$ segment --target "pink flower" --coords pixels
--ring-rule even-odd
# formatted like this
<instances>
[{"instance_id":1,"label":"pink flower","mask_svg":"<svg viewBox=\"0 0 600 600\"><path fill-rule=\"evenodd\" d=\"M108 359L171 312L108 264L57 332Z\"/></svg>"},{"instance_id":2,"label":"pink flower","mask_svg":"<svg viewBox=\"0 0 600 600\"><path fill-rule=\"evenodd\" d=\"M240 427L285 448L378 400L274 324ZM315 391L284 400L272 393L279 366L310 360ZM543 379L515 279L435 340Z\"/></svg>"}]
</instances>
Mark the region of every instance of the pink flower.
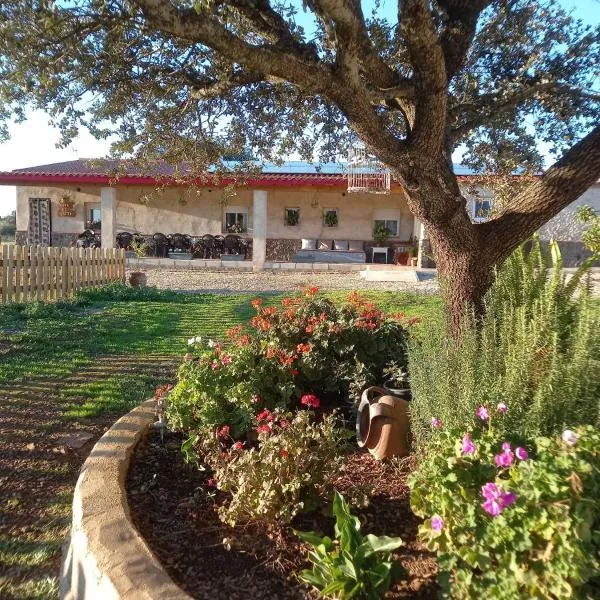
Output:
<instances>
[{"instance_id":1,"label":"pink flower","mask_svg":"<svg viewBox=\"0 0 600 600\"><path fill-rule=\"evenodd\" d=\"M254 395L251 401L254 403L260 403L261 401L261 397L258 395Z\"/></svg>"},{"instance_id":2,"label":"pink flower","mask_svg":"<svg viewBox=\"0 0 600 600\"><path fill-rule=\"evenodd\" d=\"M578 437L576 433L571 430L568 429L563 432L562 437L563 442L569 446L573 446L577 443Z\"/></svg>"},{"instance_id":3,"label":"pink flower","mask_svg":"<svg viewBox=\"0 0 600 600\"><path fill-rule=\"evenodd\" d=\"M512 465L514 459L514 455L512 451L511 452L510 447L506 450L506 449L501 453L495 456L495 462L498 467L508 467Z\"/></svg>"},{"instance_id":4,"label":"pink flower","mask_svg":"<svg viewBox=\"0 0 600 600\"><path fill-rule=\"evenodd\" d=\"M216 487L217 481L216 483L216 479L212 478L210 479L208 479L207 482L206 481L208 487Z\"/></svg>"},{"instance_id":5,"label":"pink flower","mask_svg":"<svg viewBox=\"0 0 600 600\"><path fill-rule=\"evenodd\" d=\"M233 449L238 451L243 450L244 444L245 443L241 441L237 441L233 446Z\"/></svg>"},{"instance_id":6,"label":"pink flower","mask_svg":"<svg viewBox=\"0 0 600 600\"><path fill-rule=\"evenodd\" d=\"M441 420L435 417L432 417L431 422L432 427L437 429L441 427Z\"/></svg>"},{"instance_id":7,"label":"pink flower","mask_svg":"<svg viewBox=\"0 0 600 600\"><path fill-rule=\"evenodd\" d=\"M436 515L434 515L431 519L431 529L434 531L440 531L443 529L444 525L444 521L440 516Z\"/></svg>"},{"instance_id":8,"label":"pink flower","mask_svg":"<svg viewBox=\"0 0 600 600\"><path fill-rule=\"evenodd\" d=\"M282 428L287 428L290 424L290 422L289 421L285 419L281 419L279 423L279 426Z\"/></svg>"},{"instance_id":9,"label":"pink flower","mask_svg":"<svg viewBox=\"0 0 600 600\"><path fill-rule=\"evenodd\" d=\"M462 438L462 452L467 455L475 454L476 449L476 445L472 442L469 432Z\"/></svg>"},{"instance_id":10,"label":"pink flower","mask_svg":"<svg viewBox=\"0 0 600 600\"><path fill-rule=\"evenodd\" d=\"M508 411L508 407L507 406L504 402L500 402L497 406L498 413L499 412L504 414Z\"/></svg>"},{"instance_id":11,"label":"pink flower","mask_svg":"<svg viewBox=\"0 0 600 600\"><path fill-rule=\"evenodd\" d=\"M516 495L511 492L505 492L498 487L494 482L490 482L481 487L481 493L485 500L481 506L486 512L492 516L498 516L503 509L513 504L516 500Z\"/></svg>"},{"instance_id":12,"label":"pink flower","mask_svg":"<svg viewBox=\"0 0 600 600\"><path fill-rule=\"evenodd\" d=\"M312 394L306 394L301 397L300 402L301 404L310 408L315 408L315 409L320 407L320 400L316 395Z\"/></svg>"},{"instance_id":13,"label":"pink flower","mask_svg":"<svg viewBox=\"0 0 600 600\"><path fill-rule=\"evenodd\" d=\"M489 419L489 413L486 407L482 405L478 408L476 413L479 418L483 421L485 421Z\"/></svg>"},{"instance_id":14,"label":"pink flower","mask_svg":"<svg viewBox=\"0 0 600 600\"><path fill-rule=\"evenodd\" d=\"M515 451L515 453L518 459L523 461L528 459L528 453L526 449L521 447L517 447Z\"/></svg>"},{"instance_id":15,"label":"pink flower","mask_svg":"<svg viewBox=\"0 0 600 600\"><path fill-rule=\"evenodd\" d=\"M232 359L230 355L223 355L222 359L221 357L221 362L223 365L227 365L231 363L232 361Z\"/></svg>"},{"instance_id":16,"label":"pink flower","mask_svg":"<svg viewBox=\"0 0 600 600\"><path fill-rule=\"evenodd\" d=\"M211 368L214 372L214 370L218 370L220 366L218 361L214 360L213 360L211 364Z\"/></svg>"},{"instance_id":17,"label":"pink flower","mask_svg":"<svg viewBox=\"0 0 600 600\"><path fill-rule=\"evenodd\" d=\"M260 425L256 428L257 433L270 433L271 431L271 426L268 422L264 424Z\"/></svg>"},{"instance_id":18,"label":"pink flower","mask_svg":"<svg viewBox=\"0 0 600 600\"><path fill-rule=\"evenodd\" d=\"M224 439L229 437L230 431L230 426L228 425L224 425L217 431L217 435L220 439Z\"/></svg>"}]
</instances>

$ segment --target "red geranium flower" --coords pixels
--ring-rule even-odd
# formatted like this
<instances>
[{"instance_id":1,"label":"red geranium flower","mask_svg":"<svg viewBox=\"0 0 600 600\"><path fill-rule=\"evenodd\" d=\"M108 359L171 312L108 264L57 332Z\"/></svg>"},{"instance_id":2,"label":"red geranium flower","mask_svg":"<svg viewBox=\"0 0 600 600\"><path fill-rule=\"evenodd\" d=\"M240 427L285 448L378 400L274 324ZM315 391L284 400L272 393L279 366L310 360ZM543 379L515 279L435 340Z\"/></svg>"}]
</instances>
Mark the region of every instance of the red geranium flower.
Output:
<instances>
[{"instance_id":1,"label":"red geranium flower","mask_svg":"<svg viewBox=\"0 0 600 600\"><path fill-rule=\"evenodd\" d=\"M210 487L216 487L217 481L216 483L216 479L212 478L207 480L207 486Z\"/></svg>"},{"instance_id":2,"label":"red geranium flower","mask_svg":"<svg viewBox=\"0 0 600 600\"><path fill-rule=\"evenodd\" d=\"M264 421L267 422L272 422L274 419L274 417L270 410L266 409L265 409L260 413L258 414L256 418L258 424Z\"/></svg>"},{"instance_id":3,"label":"red geranium flower","mask_svg":"<svg viewBox=\"0 0 600 600\"><path fill-rule=\"evenodd\" d=\"M271 426L268 422L264 424L260 425L256 428L257 433L270 433L271 431Z\"/></svg>"},{"instance_id":4,"label":"red geranium flower","mask_svg":"<svg viewBox=\"0 0 600 600\"><path fill-rule=\"evenodd\" d=\"M281 451L281 456L284 457L284 458L289 456L289 452L287 450L283 449Z\"/></svg>"},{"instance_id":5,"label":"red geranium flower","mask_svg":"<svg viewBox=\"0 0 600 600\"><path fill-rule=\"evenodd\" d=\"M295 377L299 375L299 371L296 369L290 369L290 372L293 377Z\"/></svg>"},{"instance_id":6,"label":"red geranium flower","mask_svg":"<svg viewBox=\"0 0 600 600\"><path fill-rule=\"evenodd\" d=\"M251 301L252 308L258 309L263 303L263 299L261 298L257 298Z\"/></svg>"},{"instance_id":7,"label":"red geranium flower","mask_svg":"<svg viewBox=\"0 0 600 600\"><path fill-rule=\"evenodd\" d=\"M243 450L244 444L245 443L241 441L237 441L233 446L233 449L236 450Z\"/></svg>"},{"instance_id":8,"label":"red geranium flower","mask_svg":"<svg viewBox=\"0 0 600 600\"><path fill-rule=\"evenodd\" d=\"M301 397L300 402L301 404L310 408L320 408L320 400L316 395L312 394L306 394Z\"/></svg>"},{"instance_id":9,"label":"red geranium flower","mask_svg":"<svg viewBox=\"0 0 600 600\"><path fill-rule=\"evenodd\" d=\"M217 432L217 437L221 439L224 439L229 437L230 433L230 426L228 425L223 425Z\"/></svg>"}]
</instances>

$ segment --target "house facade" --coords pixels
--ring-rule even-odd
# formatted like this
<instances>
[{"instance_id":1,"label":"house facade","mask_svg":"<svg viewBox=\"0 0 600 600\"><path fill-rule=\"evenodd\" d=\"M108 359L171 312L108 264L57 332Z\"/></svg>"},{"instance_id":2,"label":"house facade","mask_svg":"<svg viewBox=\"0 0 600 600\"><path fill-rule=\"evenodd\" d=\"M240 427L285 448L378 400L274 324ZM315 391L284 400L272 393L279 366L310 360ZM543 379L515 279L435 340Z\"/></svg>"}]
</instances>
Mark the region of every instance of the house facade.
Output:
<instances>
[{"instance_id":1,"label":"house facade","mask_svg":"<svg viewBox=\"0 0 600 600\"><path fill-rule=\"evenodd\" d=\"M260 173L233 187L225 180L180 184L166 165L152 175L137 171L123 172L115 179L113 162L78 160L0 173L0 184L17 186L17 243L37 245L72 246L85 229L97 229L103 247L115 247L118 232L126 232L148 236L158 232L166 235L178 233L194 236L235 234L251 238L253 267L261 269L267 261L292 261L305 240L332 242L356 242L363 248L367 261L371 261L375 227L385 227L390 234L387 245L397 249L418 248L418 264L426 265L426 233L420 223L411 215L402 189L393 183L388 194L350 193L347 188L347 178L340 164L313 165L297 162L266 166ZM575 217L576 205L589 204L600 211L600 182L589 189L581 198L541 229L541 237L558 239L565 244L567 262L575 264L583 259L585 253L580 242L581 228ZM494 206L490 191L482 190L482 195L472 199L469 208L474 221L485 219ZM458 171L459 180L468 183L469 174Z\"/></svg>"}]
</instances>

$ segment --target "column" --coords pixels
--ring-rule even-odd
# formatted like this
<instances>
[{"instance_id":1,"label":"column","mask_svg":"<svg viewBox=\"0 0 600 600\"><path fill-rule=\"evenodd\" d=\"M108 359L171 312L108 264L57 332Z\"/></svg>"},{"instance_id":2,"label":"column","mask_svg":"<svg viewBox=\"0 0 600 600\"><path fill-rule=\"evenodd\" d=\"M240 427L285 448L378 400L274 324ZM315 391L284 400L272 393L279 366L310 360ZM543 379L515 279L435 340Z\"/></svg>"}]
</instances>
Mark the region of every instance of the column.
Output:
<instances>
[{"instance_id":1,"label":"column","mask_svg":"<svg viewBox=\"0 0 600 600\"><path fill-rule=\"evenodd\" d=\"M103 187L101 190L101 244L102 248L115 248L116 224L116 216L117 194L116 188L108 187Z\"/></svg>"},{"instance_id":2,"label":"column","mask_svg":"<svg viewBox=\"0 0 600 600\"><path fill-rule=\"evenodd\" d=\"M423 243L425 235L425 228L423 224L415 217L413 217L413 237L417 244L418 249L417 254L417 267L422 269L423 263L423 255L424 245Z\"/></svg>"},{"instance_id":3,"label":"column","mask_svg":"<svg viewBox=\"0 0 600 600\"><path fill-rule=\"evenodd\" d=\"M252 244L253 262L253 270L258 271L263 270L266 256L267 220L267 191L254 190L253 195L253 240Z\"/></svg>"}]
</instances>

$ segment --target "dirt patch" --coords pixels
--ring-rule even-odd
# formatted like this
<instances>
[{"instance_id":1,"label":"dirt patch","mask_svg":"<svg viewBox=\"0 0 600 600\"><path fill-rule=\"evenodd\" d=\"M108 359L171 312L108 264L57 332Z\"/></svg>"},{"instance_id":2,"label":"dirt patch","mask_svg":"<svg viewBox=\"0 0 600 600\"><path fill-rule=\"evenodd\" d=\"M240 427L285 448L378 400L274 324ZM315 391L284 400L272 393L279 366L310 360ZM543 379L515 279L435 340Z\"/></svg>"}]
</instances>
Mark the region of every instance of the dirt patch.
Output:
<instances>
[{"instance_id":1,"label":"dirt patch","mask_svg":"<svg viewBox=\"0 0 600 600\"><path fill-rule=\"evenodd\" d=\"M82 379L86 381L100 380L123 368L144 369L148 361L142 356L137 363L128 357L104 356L66 378L32 377L19 382L0 385L0 503L0 585L0 599L28 597L58 598L56 584L60 560L61 545L70 525L72 493L81 466L96 441L122 414L106 412L97 417L73 419L64 416L65 399L61 394L62 388ZM67 402L71 405L90 400L70 397ZM175 364L171 358L171 378L175 371ZM165 362L161 366L161 376L164 376Z\"/></svg>"},{"instance_id":2,"label":"dirt patch","mask_svg":"<svg viewBox=\"0 0 600 600\"><path fill-rule=\"evenodd\" d=\"M220 523L216 510L227 497L206 485L211 473L185 464L180 451L181 437L175 434L167 434L163 443L156 431L137 447L131 465L127 483L129 502L135 524L174 581L195 598L242 599L317 598L316 592L298 582L295 574L308 565L305 560L306 549L288 526L268 526L256 523L230 528ZM407 571L407 577L396 585L386 598L435 599L437 595L435 558L416 540L418 521L410 511L406 481L410 468L410 460L400 464L383 464L373 460L369 454L357 451L349 455L344 471L334 483L340 492L345 493L352 488L369 484L374 485L369 506L353 510L363 521L363 532L379 535L400 535L406 544L395 554ZM333 534L333 520L320 514L298 516L292 527L302 530L315 530L329 535Z\"/></svg>"}]
</instances>

